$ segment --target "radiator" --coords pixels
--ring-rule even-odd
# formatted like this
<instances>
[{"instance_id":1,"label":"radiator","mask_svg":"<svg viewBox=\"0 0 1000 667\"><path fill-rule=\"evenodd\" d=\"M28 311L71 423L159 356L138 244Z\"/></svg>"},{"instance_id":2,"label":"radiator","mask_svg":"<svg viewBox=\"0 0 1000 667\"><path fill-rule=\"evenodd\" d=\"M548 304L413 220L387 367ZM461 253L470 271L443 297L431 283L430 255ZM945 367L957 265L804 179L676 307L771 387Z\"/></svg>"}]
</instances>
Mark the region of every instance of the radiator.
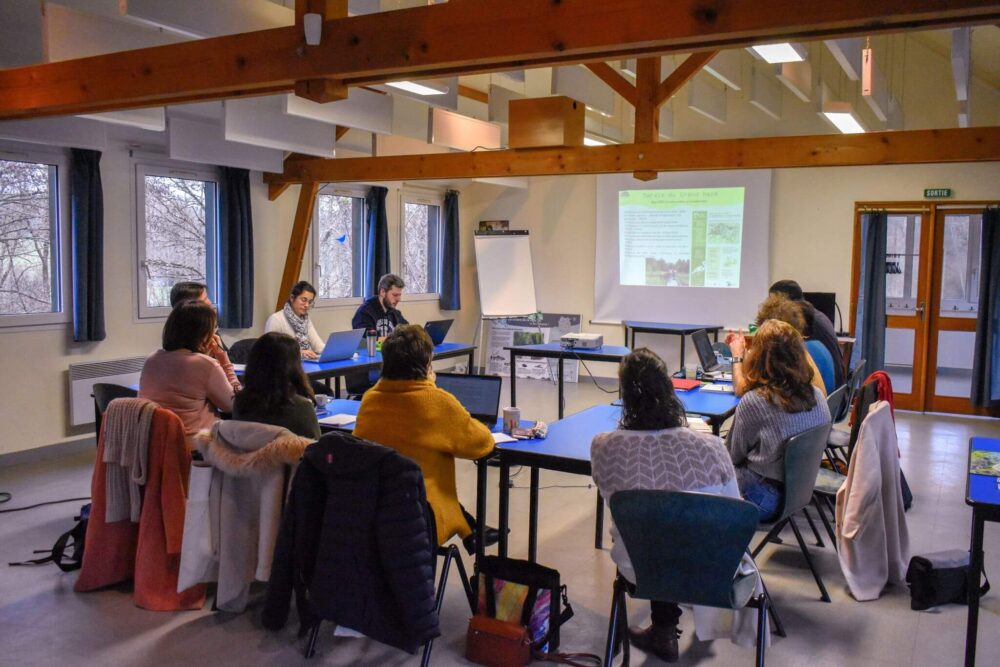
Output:
<instances>
[{"instance_id":1,"label":"radiator","mask_svg":"<svg viewBox=\"0 0 1000 667\"><path fill-rule=\"evenodd\" d=\"M69 364L70 420L72 427L94 423L94 403L92 395L93 384L108 383L127 386L138 384L141 371L146 360L145 356L74 364Z\"/></svg>"}]
</instances>

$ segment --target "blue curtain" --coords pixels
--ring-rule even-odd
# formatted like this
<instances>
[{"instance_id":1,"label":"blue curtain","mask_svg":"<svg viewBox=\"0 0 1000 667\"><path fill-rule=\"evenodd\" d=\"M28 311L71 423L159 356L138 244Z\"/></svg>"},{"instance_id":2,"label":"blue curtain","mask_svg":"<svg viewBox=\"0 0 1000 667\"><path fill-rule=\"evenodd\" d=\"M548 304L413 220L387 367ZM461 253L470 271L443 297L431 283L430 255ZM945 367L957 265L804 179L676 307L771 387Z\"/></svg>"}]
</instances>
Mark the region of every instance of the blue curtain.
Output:
<instances>
[{"instance_id":1,"label":"blue curtain","mask_svg":"<svg viewBox=\"0 0 1000 667\"><path fill-rule=\"evenodd\" d=\"M219 324L221 328L234 329L251 327L253 322L254 281L253 232L250 192L249 171L244 169L220 167L222 176L219 188L219 249L220 269L219 292Z\"/></svg>"},{"instance_id":2,"label":"blue curtain","mask_svg":"<svg viewBox=\"0 0 1000 667\"><path fill-rule=\"evenodd\" d=\"M104 313L103 272L103 197L100 167L101 152L91 150L71 149L70 176L69 181L70 193L72 249L73 321L74 341L80 342L105 340L106 336Z\"/></svg>"},{"instance_id":3,"label":"blue curtain","mask_svg":"<svg viewBox=\"0 0 1000 667\"><path fill-rule=\"evenodd\" d=\"M459 194L455 191L449 191L445 194L442 230L443 235L442 244L442 265L440 297L439 303L442 310L457 310L461 309L460 284L460 233L459 210Z\"/></svg>"},{"instance_id":4,"label":"blue curtain","mask_svg":"<svg viewBox=\"0 0 1000 667\"><path fill-rule=\"evenodd\" d=\"M380 186L372 186L366 196L366 244L367 250L365 295L374 295L380 276L390 272L390 262L386 199L388 189Z\"/></svg>"},{"instance_id":5,"label":"blue curtain","mask_svg":"<svg viewBox=\"0 0 1000 667\"><path fill-rule=\"evenodd\" d=\"M887 214L883 211L862 214L861 222L861 265L858 283L857 306L855 317L855 341L851 361L852 368L861 358L866 359L866 374L884 368L885 324L886 320L885 309L887 228Z\"/></svg>"},{"instance_id":6,"label":"blue curtain","mask_svg":"<svg viewBox=\"0 0 1000 667\"><path fill-rule=\"evenodd\" d=\"M982 222L978 317L975 342L971 400L974 406L993 407L1000 405L1000 208L990 208L984 212Z\"/></svg>"}]
</instances>

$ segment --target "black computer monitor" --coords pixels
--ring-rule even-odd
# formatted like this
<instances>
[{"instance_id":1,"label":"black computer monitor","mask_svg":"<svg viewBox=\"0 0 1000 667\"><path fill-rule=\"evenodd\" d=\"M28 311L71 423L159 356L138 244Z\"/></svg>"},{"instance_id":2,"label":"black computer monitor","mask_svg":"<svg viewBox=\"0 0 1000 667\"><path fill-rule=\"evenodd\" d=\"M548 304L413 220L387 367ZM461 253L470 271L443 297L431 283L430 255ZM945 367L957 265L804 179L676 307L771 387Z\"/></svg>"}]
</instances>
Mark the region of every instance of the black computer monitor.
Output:
<instances>
[{"instance_id":1,"label":"black computer monitor","mask_svg":"<svg viewBox=\"0 0 1000 667\"><path fill-rule=\"evenodd\" d=\"M835 326L836 298L836 293L832 292L803 292L803 298L814 306L817 311L822 312Z\"/></svg>"}]
</instances>

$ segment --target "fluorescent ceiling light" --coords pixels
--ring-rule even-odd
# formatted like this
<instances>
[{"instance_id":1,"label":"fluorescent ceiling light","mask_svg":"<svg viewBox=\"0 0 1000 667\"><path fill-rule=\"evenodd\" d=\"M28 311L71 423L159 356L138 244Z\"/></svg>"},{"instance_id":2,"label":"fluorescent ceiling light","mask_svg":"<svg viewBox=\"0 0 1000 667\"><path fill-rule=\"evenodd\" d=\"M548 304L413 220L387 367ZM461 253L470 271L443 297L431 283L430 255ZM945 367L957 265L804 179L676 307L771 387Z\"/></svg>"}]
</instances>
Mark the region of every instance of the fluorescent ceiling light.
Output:
<instances>
[{"instance_id":1,"label":"fluorescent ceiling light","mask_svg":"<svg viewBox=\"0 0 1000 667\"><path fill-rule=\"evenodd\" d=\"M447 86L442 85L430 82L421 83L410 81L397 81L393 82L387 82L385 85L418 95L429 96L446 94L450 91Z\"/></svg>"},{"instance_id":2,"label":"fluorescent ceiling light","mask_svg":"<svg viewBox=\"0 0 1000 667\"><path fill-rule=\"evenodd\" d=\"M584 145L589 146L599 146L608 145L608 141L596 139L589 136L584 136Z\"/></svg>"},{"instance_id":3,"label":"fluorescent ceiling light","mask_svg":"<svg viewBox=\"0 0 1000 667\"><path fill-rule=\"evenodd\" d=\"M822 115L842 133L847 134L864 133L866 130L861 124L850 103L846 102L828 102L823 105Z\"/></svg>"},{"instance_id":4,"label":"fluorescent ceiling light","mask_svg":"<svg viewBox=\"0 0 1000 667\"><path fill-rule=\"evenodd\" d=\"M807 53L806 49L802 45L793 43L775 43L777 44L756 45L751 47L752 51L769 63L774 64L790 62L799 62L805 60Z\"/></svg>"}]
</instances>

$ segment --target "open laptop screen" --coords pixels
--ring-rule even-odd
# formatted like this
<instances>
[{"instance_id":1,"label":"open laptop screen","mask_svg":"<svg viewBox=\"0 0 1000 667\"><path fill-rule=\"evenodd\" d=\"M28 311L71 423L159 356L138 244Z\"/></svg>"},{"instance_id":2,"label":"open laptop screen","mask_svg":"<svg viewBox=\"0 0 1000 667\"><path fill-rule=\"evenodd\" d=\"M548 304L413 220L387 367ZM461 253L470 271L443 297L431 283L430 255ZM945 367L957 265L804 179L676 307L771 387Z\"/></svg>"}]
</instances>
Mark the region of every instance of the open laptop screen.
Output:
<instances>
[{"instance_id":1,"label":"open laptop screen","mask_svg":"<svg viewBox=\"0 0 1000 667\"><path fill-rule=\"evenodd\" d=\"M717 368L719 364L711 343L705 330L699 330L691 333L691 338L696 350L703 371L710 372Z\"/></svg>"},{"instance_id":2,"label":"open laptop screen","mask_svg":"<svg viewBox=\"0 0 1000 667\"><path fill-rule=\"evenodd\" d=\"M472 375L453 373L436 373L436 382L438 387L454 395L473 417L491 427L496 423L498 414L502 380L499 376L477 375Z\"/></svg>"}]
</instances>

